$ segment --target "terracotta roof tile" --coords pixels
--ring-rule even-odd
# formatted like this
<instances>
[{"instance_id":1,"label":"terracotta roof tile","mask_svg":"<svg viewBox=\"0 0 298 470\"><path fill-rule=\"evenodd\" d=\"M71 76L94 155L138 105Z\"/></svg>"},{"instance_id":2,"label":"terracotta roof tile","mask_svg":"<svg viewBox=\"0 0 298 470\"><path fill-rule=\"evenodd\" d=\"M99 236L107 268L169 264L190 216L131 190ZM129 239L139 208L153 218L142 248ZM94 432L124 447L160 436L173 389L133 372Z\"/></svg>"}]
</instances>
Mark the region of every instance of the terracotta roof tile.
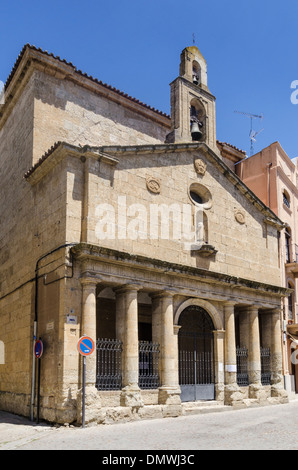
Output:
<instances>
[{"instance_id":1,"label":"terracotta roof tile","mask_svg":"<svg viewBox=\"0 0 298 470\"><path fill-rule=\"evenodd\" d=\"M220 145L226 145L232 148L245 155L246 155L246 151L240 149L233 145L226 142L222 142L217 140L217 143Z\"/></svg>"},{"instance_id":2,"label":"terracotta roof tile","mask_svg":"<svg viewBox=\"0 0 298 470\"><path fill-rule=\"evenodd\" d=\"M67 65L73 67L74 71L80 75L85 77L102 86L122 96L127 99L144 107L169 119L171 119L169 115L150 106L135 98L130 96L122 91L95 78L88 74L83 72L75 67L72 63L60 58L59 56L55 56L54 54L36 47L30 44L26 44L21 51L5 84L5 89L7 89L27 49L35 51L53 58L58 61Z\"/></svg>"}]
</instances>

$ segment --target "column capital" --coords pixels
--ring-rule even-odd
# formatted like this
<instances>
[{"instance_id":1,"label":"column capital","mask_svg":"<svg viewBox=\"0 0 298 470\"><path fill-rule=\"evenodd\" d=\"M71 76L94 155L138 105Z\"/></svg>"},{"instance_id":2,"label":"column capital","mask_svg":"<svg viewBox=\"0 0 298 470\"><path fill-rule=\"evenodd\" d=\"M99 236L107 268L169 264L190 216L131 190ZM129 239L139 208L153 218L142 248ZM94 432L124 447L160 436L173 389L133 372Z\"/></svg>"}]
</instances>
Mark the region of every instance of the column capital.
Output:
<instances>
[{"instance_id":1,"label":"column capital","mask_svg":"<svg viewBox=\"0 0 298 470\"><path fill-rule=\"evenodd\" d=\"M91 273L85 273L80 277L80 281L82 285L86 285L95 286L103 281L102 280L100 277L98 277L92 276Z\"/></svg>"},{"instance_id":2,"label":"column capital","mask_svg":"<svg viewBox=\"0 0 298 470\"><path fill-rule=\"evenodd\" d=\"M174 297L177 293L177 291L173 289L164 289L166 290L157 291L150 294L150 296L153 300L155 298L170 297Z\"/></svg>"},{"instance_id":3,"label":"column capital","mask_svg":"<svg viewBox=\"0 0 298 470\"><path fill-rule=\"evenodd\" d=\"M257 311L258 312L260 308L260 306L255 304L251 304L253 305L249 305L247 308L248 312L253 312Z\"/></svg>"},{"instance_id":4,"label":"column capital","mask_svg":"<svg viewBox=\"0 0 298 470\"><path fill-rule=\"evenodd\" d=\"M216 337L220 339L221 338L225 339L223 338L225 338L226 330L222 330L224 329L220 330L215 330L213 331L214 337Z\"/></svg>"},{"instance_id":5,"label":"column capital","mask_svg":"<svg viewBox=\"0 0 298 470\"><path fill-rule=\"evenodd\" d=\"M282 308L277 307L277 308L272 309L270 312L272 316L281 316L282 314Z\"/></svg>"},{"instance_id":6,"label":"column capital","mask_svg":"<svg viewBox=\"0 0 298 470\"><path fill-rule=\"evenodd\" d=\"M179 325L173 325L173 329L174 335L178 335L181 328L181 326Z\"/></svg>"},{"instance_id":7,"label":"column capital","mask_svg":"<svg viewBox=\"0 0 298 470\"><path fill-rule=\"evenodd\" d=\"M137 291L141 290L143 286L139 284L128 283L128 284L119 285L119 286L113 288L113 290L116 294L120 294L125 293L129 291Z\"/></svg>"},{"instance_id":8,"label":"column capital","mask_svg":"<svg viewBox=\"0 0 298 470\"><path fill-rule=\"evenodd\" d=\"M231 300L226 300L228 301L224 301L223 304L224 307L234 307L236 304L236 302Z\"/></svg>"}]
</instances>

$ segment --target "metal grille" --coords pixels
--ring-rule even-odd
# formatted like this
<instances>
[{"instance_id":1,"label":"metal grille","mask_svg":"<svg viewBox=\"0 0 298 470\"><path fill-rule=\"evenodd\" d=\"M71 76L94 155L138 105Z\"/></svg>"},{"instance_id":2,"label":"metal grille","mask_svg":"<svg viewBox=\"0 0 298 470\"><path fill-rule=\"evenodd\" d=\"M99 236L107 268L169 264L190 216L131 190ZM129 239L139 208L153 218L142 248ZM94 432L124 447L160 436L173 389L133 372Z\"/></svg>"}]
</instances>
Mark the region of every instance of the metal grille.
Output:
<instances>
[{"instance_id":1,"label":"metal grille","mask_svg":"<svg viewBox=\"0 0 298 470\"><path fill-rule=\"evenodd\" d=\"M142 389L155 389L159 387L159 372L158 368L159 350L159 345L148 341L139 341L139 387Z\"/></svg>"},{"instance_id":2,"label":"metal grille","mask_svg":"<svg viewBox=\"0 0 298 470\"><path fill-rule=\"evenodd\" d=\"M248 364L248 351L246 347L237 347L236 351L237 363L237 384L240 386L247 386L249 385Z\"/></svg>"},{"instance_id":3,"label":"metal grille","mask_svg":"<svg viewBox=\"0 0 298 470\"><path fill-rule=\"evenodd\" d=\"M180 385L208 385L214 383L213 362L213 353L208 351L203 351L199 352L195 350L179 350L179 381Z\"/></svg>"},{"instance_id":4,"label":"metal grille","mask_svg":"<svg viewBox=\"0 0 298 470\"><path fill-rule=\"evenodd\" d=\"M117 390L121 389L122 385L121 363L122 361L121 357L122 353L122 343L120 340L112 339L97 339L97 377L96 386L98 390Z\"/></svg>"},{"instance_id":5,"label":"metal grille","mask_svg":"<svg viewBox=\"0 0 298 470\"><path fill-rule=\"evenodd\" d=\"M262 385L271 385L271 361L270 348L265 348L261 347L261 379Z\"/></svg>"}]
</instances>

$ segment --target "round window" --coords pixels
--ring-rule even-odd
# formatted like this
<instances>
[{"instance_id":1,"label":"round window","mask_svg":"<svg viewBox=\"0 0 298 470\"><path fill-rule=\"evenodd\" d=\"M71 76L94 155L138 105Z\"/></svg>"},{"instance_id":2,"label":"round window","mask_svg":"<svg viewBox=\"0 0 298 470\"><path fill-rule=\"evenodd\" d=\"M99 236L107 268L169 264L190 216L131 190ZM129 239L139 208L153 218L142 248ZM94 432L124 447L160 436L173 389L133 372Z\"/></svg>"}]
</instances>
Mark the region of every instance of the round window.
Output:
<instances>
[{"instance_id":1,"label":"round window","mask_svg":"<svg viewBox=\"0 0 298 470\"><path fill-rule=\"evenodd\" d=\"M199 183L192 183L189 189L189 196L194 205L201 206L205 209L210 209L212 206L212 197L210 191L204 186Z\"/></svg>"}]
</instances>

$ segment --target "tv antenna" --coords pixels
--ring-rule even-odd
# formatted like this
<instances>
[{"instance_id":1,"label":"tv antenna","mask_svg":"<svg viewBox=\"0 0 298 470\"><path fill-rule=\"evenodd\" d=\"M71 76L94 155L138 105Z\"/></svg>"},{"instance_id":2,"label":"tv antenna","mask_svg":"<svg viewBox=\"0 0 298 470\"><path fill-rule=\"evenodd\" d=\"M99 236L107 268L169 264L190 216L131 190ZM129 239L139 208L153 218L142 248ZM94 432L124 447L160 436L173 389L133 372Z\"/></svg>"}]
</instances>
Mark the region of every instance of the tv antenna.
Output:
<instances>
[{"instance_id":1,"label":"tv antenna","mask_svg":"<svg viewBox=\"0 0 298 470\"><path fill-rule=\"evenodd\" d=\"M251 157L254 153L254 142L256 142L256 136L261 133L264 129L264 128L258 131L253 130L253 119L263 119L263 114L259 115L252 114L244 112L236 111L234 112L240 114L241 114L246 116L250 118L251 124L250 135L249 133L250 139L250 144L251 142L250 149L250 155Z\"/></svg>"}]
</instances>

